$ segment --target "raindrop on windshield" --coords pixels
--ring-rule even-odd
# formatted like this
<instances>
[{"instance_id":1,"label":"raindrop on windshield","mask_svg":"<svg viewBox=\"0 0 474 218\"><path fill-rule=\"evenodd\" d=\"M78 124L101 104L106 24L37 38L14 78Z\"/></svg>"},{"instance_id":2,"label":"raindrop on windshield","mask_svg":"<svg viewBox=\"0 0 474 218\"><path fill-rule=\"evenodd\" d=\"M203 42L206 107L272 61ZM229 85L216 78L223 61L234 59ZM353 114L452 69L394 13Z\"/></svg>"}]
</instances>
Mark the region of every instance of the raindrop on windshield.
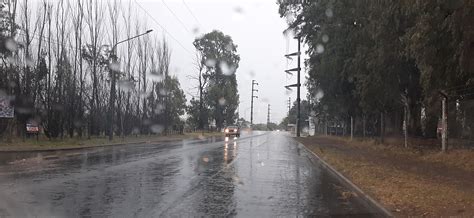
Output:
<instances>
[{"instance_id":1,"label":"raindrop on windshield","mask_svg":"<svg viewBox=\"0 0 474 218\"><path fill-rule=\"evenodd\" d=\"M322 44L318 44L316 47L316 51L319 55L320 54L324 52L324 46Z\"/></svg>"},{"instance_id":2,"label":"raindrop on windshield","mask_svg":"<svg viewBox=\"0 0 474 218\"><path fill-rule=\"evenodd\" d=\"M250 72L249 70L249 74L252 78L255 77L255 72L251 70Z\"/></svg>"},{"instance_id":3,"label":"raindrop on windshield","mask_svg":"<svg viewBox=\"0 0 474 218\"><path fill-rule=\"evenodd\" d=\"M139 128L135 127L133 128L132 129L132 134L139 134L140 132Z\"/></svg>"},{"instance_id":4,"label":"raindrop on windshield","mask_svg":"<svg viewBox=\"0 0 474 218\"><path fill-rule=\"evenodd\" d=\"M154 113L158 115L163 113L164 107L162 104L158 104L154 110Z\"/></svg>"},{"instance_id":5,"label":"raindrop on windshield","mask_svg":"<svg viewBox=\"0 0 474 218\"><path fill-rule=\"evenodd\" d=\"M150 125L152 123L150 119L145 119L143 122L144 125Z\"/></svg>"},{"instance_id":6,"label":"raindrop on windshield","mask_svg":"<svg viewBox=\"0 0 474 218\"><path fill-rule=\"evenodd\" d=\"M25 62L26 66L33 68L34 66L34 62L31 57L26 57L26 58Z\"/></svg>"},{"instance_id":7,"label":"raindrop on windshield","mask_svg":"<svg viewBox=\"0 0 474 218\"><path fill-rule=\"evenodd\" d=\"M167 96L168 92L163 88L162 87L159 91L159 94L162 96Z\"/></svg>"},{"instance_id":8,"label":"raindrop on windshield","mask_svg":"<svg viewBox=\"0 0 474 218\"><path fill-rule=\"evenodd\" d=\"M150 71L149 75L150 79L154 82L159 82L163 80L163 75L157 71L155 70L151 70L153 71Z\"/></svg>"},{"instance_id":9,"label":"raindrop on windshield","mask_svg":"<svg viewBox=\"0 0 474 218\"><path fill-rule=\"evenodd\" d=\"M316 91L315 97L317 101L318 99L318 101L322 98L324 97L324 93L323 90L319 89Z\"/></svg>"},{"instance_id":10,"label":"raindrop on windshield","mask_svg":"<svg viewBox=\"0 0 474 218\"><path fill-rule=\"evenodd\" d=\"M214 59L208 59L205 61L205 65L208 67L214 67L216 64L216 60Z\"/></svg>"},{"instance_id":11,"label":"raindrop on windshield","mask_svg":"<svg viewBox=\"0 0 474 218\"><path fill-rule=\"evenodd\" d=\"M64 110L64 106L63 105L58 103L59 104L54 104L52 105L52 109L58 111L63 111Z\"/></svg>"},{"instance_id":12,"label":"raindrop on windshield","mask_svg":"<svg viewBox=\"0 0 474 218\"><path fill-rule=\"evenodd\" d=\"M129 80L119 80L118 83L119 90L120 89L124 91L129 91L133 90L134 86L134 82Z\"/></svg>"},{"instance_id":13,"label":"raindrop on windshield","mask_svg":"<svg viewBox=\"0 0 474 218\"><path fill-rule=\"evenodd\" d=\"M222 96L219 100L219 105L224 106L226 103L226 99L223 97Z\"/></svg>"},{"instance_id":14,"label":"raindrop on windshield","mask_svg":"<svg viewBox=\"0 0 474 218\"><path fill-rule=\"evenodd\" d=\"M17 63L17 60L12 56L8 56L7 58L7 62L11 64L11 65L15 65L16 67Z\"/></svg>"},{"instance_id":15,"label":"raindrop on windshield","mask_svg":"<svg viewBox=\"0 0 474 218\"><path fill-rule=\"evenodd\" d=\"M262 102L267 103L269 102L269 99L264 97L263 99L262 97Z\"/></svg>"},{"instance_id":16,"label":"raindrop on windshield","mask_svg":"<svg viewBox=\"0 0 474 218\"><path fill-rule=\"evenodd\" d=\"M119 62L115 61L113 61L113 62L109 64L109 66L110 70L115 71L120 71L120 66Z\"/></svg>"},{"instance_id":17,"label":"raindrop on windshield","mask_svg":"<svg viewBox=\"0 0 474 218\"><path fill-rule=\"evenodd\" d=\"M224 75L229 76L235 73L235 67L231 65L230 67L227 63L228 62L222 61L219 65L219 66L221 70Z\"/></svg>"},{"instance_id":18,"label":"raindrop on windshield","mask_svg":"<svg viewBox=\"0 0 474 218\"><path fill-rule=\"evenodd\" d=\"M244 12L242 7L238 6L237 5L234 9L234 12L237 13L242 14Z\"/></svg>"},{"instance_id":19,"label":"raindrop on windshield","mask_svg":"<svg viewBox=\"0 0 474 218\"><path fill-rule=\"evenodd\" d=\"M12 52L16 51L18 48L18 44L12 39L7 39L5 42L5 47Z\"/></svg>"},{"instance_id":20,"label":"raindrop on windshield","mask_svg":"<svg viewBox=\"0 0 474 218\"><path fill-rule=\"evenodd\" d=\"M199 34L199 28L198 27L194 27L192 30L193 33L195 34Z\"/></svg>"},{"instance_id":21,"label":"raindrop on windshield","mask_svg":"<svg viewBox=\"0 0 474 218\"><path fill-rule=\"evenodd\" d=\"M322 37L322 41L325 43L327 43L329 40L329 36L326 34L325 33Z\"/></svg>"},{"instance_id":22,"label":"raindrop on windshield","mask_svg":"<svg viewBox=\"0 0 474 218\"><path fill-rule=\"evenodd\" d=\"M332 17L333 15L333 10L330 8L328 8L325 12L326 16L328 17Z\"/></svg>"},{"instance_id":23,"label":"raindrop on windshield","mask_svg":"<svg viewBox=\"0 0 474 218\"><path fill-rule=\"evenodd\" d=\"M290 95L291 94L293 90L291 89L285 89L285 93L286 95Z\"/></svg>"},{"instance_id":24,"label":"raindrop on windshield","mask_svg":"<svg viewBox=\"0 0 474 218\"><path fill-rule=\"evenodd\" d=\"M238 6L234 8L234 10L233 17L232 15L233 20L238 21L242 20L245 17L243 16L244 12L243 8L239 7L241 6Z\"/></svg>"},{"instance_id":25,"label":"raindrop on windshield","mask_svg":"<svg viewBox=\"0 0 474 218\"><path fill-rule=\"evenodd\" d=\"M226 45L225 48L227 51L232 52L234 48L234 46L230 43Z\"/></svg>"},{"instance_id":26,"label":"raindrop on windshield","mask_svg":"<svg viewBox=\"0 0 474 218\"><path fill-rule=\"evenodd\" d=\"M34 111L30 108L26 107L17 107L16 110L19 114L32 114L33 112Z\"/></svg>"},{"instance_id":27,"label":"raindrop on windshield","mask_svg":"<svg viewBox=\"0 0 474 218\"><path fill-rule=\"evenodd\" d=\"M162 132L163 132L164 128L163 126L158 124L153 124L155 125L151 125L150 128L150 129L153 133L158 134Z\"/></svg>"},{"instance_id":28,"label":"raindrop on windshield","mask_svg":"<svg viewBox=\"0 0 474 218\"><path fill-rule=\"evenodd\" d=\"M74 120L74 122L73 123L76 128L78 128L82 126L83 124L84 123L80 120Z\"/></svg>"}]
</instances>

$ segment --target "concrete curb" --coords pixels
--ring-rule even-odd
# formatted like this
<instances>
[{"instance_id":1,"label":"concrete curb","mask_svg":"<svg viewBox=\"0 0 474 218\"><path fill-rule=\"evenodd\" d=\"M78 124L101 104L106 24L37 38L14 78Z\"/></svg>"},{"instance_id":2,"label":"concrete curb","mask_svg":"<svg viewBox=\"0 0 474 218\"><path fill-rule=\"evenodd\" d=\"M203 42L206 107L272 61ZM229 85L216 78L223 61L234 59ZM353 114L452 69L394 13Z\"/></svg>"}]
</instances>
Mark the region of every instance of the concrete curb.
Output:
<instances>
[{"instance_id":1,"label":"concrete curb","mask_svg":"<svg viewBox=\"0 0 474 218\"><path fill-rule=\"evenodd\" d=\"M376 209L380 211L384 217L394 217L394 215L381 204L377 201L361 190L358 186L353 183L347 178L330 165L319 156L304 145L302 143L298 142L298 144L304 147L309 153L313 154L316 159L321 163L323 167L327 169L333 173L349 186L356 192L358 196L362 196L366 202L367 202Z\"/></svg>"}]
</instances>

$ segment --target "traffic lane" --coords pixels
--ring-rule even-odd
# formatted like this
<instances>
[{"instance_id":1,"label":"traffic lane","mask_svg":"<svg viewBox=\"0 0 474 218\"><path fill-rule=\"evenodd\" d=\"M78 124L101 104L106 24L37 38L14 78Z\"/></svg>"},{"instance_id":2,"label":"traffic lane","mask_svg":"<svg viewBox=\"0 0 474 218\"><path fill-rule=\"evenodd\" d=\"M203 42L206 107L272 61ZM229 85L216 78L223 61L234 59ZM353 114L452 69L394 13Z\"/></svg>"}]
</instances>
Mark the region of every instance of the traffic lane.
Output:
<instances>
[{"instance_id":1,"label":"traffic lane","mask_svg":"<svg viewBox=\"0 0 474 218\"><path fill-rule=\"evenodd\" d=\"M211 143L197 143L185 144L163 152L151 152L150 156L133 156L124 162L113 162L106 164L87 164L87 155L75 156L70 159L82 158L83 164L64 175L53 173L55 168L67 168L65 163L60 161L43 168L51 168L40 175L27 177L19 176L14 183L1 183L1 190L5 192L0 201L0 213L18 216L114 216L225 215L250 216L297 215L349 215L359 214L368 215L368 211L358 203L357 199L341 199L344 188L324 170L313 166L305 157L305 151L298 147L292 139L279 135L268 134L262 136ZM115 160L121 160L117 154ZM97 153L107 155L103 151Z\"/></svg>"},{"instance_id":2,"label":"traffic lane","mask_svg":"<svg viewBox=\"0 0 474 218\"><path fill-rule=\"evenodd\" d=\"M353 216L366 217L377 216L377 212L366 206L364 200L357 197L335 177L319 164L315 164L308 158L312 156L304 148L291 138L279 133L272 133L240 141L225 143L220 157L215 157L211 160L220 162L222 167L202 177L191 187L179 194L173 194L174 199L165 206L153 211L152 216L168 216L172 215L185 216L207 216L211 215L224 216L257 217L290 216ZM200 158L208 159L210 154L202 153ZM207 165L213 162L206 162Z\"/></svg>"},{"instance_id":3,"label":"traffic lane","mask_svg":"<svg viewBox=\"0 0 474 218\"><path fill-rule=\"evenodd\" d=\"M203 140L185 140L181 142L156 145L149 144L126 146L116 146L82 150L74 152L38 152L30 154L26 158L24 152L20 154L8 153L10 160L0 165L0 196L0 214L7 214L21 216L44 216L53 215L66 216L77 215L122 216L126 214L132 216L140 214L140 211L150 211L166 202L166 195L169 191L186 189L193 177L207 171L207 166L196 167L194 158L209 151L223 149L224 136ZM213 163L218 163L212 159L216 155L211 152L208 159ZM246 137L254 137L254 134L243 134L242 140Z\"/></svg>"}]
</instances>

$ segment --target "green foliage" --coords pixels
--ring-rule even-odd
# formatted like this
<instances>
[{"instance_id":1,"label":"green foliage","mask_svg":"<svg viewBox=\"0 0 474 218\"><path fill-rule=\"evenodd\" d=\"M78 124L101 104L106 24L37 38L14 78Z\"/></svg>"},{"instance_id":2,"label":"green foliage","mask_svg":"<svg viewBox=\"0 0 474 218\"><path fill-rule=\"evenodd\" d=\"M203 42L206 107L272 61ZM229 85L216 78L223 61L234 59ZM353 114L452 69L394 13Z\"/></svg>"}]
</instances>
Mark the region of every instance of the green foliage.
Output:
<instances>
[{"instance_id":1,"label":"green foliage","mask_svg":"<svg viewBox=\"0 0 474 218\"><path fill-rule=\"evenodd\" d=\"M227 125L234 124L237 118L236 112L239 102L236 77L235 73L238 67L240 56L236 53L237 45L234 44L230 36L225 35L221 32L215 30L196 39L193 44L199 53L200 51L201 62L205 67L205 71L202 76L209 80L203 96L203 102L209 110L210 117L215 120L216 126L219 129Z\"/></svg>"},{"instance_id":2,"label":"green foliage","mask_svg":"<svg viewBox=\"0 0 474 218\"><path fill-rule=\"evenodd\" d=\"M181 120L180 116L184 115L186 107L186 100L184 92L181 88L177 77L167 75L163 80L155 84L153 94L149 96L149 102L154 111L152 118L153 123L160 124L164 125L164 130L175 129L179 128L179 126L184 124Z\"/></svg>"},{"instance_id":3,"label":"green foliage","mask_svg":"<svg viewBox=\"0 0 474 218\"><path fill-rule=\"evenodd\" d=\"M321 120L348 122L351 116L365 119L373 124L381 122L378 118L380 113L386 113L390 115L389 119L394 120L394 129L401 129L403 107L402 96L406 96L409 110L409 131L414 134L421 134L421 125L425 127L424 136L431 136L435 133L437 120L440 115L438 90L456 86L474 85L474 80L472 58L474 38L472 28L472 20L474 16L474 3L470 1L455 0L451 1L371 1L367 0L355 1L313 0L302 3L281 0L279 12L282 17L295 17L288 20L290 29L294 29L304 40L308 47L307 53L310 57L306 63L309 68L309 76L307 83L310 98L314 101L313 108ZM463 99L457 91L450 92L458 98ZM424 108L425 116L422 121L421 112ZM286 122L291 122L291 115Z\"/></svg>"}]
</instances>

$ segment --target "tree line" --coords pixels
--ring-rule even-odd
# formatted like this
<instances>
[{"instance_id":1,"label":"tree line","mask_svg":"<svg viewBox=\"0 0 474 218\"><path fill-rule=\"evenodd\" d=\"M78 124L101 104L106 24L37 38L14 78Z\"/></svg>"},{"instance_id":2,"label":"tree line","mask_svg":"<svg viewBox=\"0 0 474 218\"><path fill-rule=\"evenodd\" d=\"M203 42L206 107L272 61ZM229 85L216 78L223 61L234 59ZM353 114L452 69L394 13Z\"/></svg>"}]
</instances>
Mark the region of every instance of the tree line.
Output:
<instances>
[{"instance_id":1,"label":"tree line","mask_svg":"<svg viewBox=\"0 0 474 218\"><path fill-rule=\"evenodd\" d=\"M0 3L0 60L0 95L7 99L15 112L14 118L0 118L0 131L4 136L25 135L25 123L36 123L41 126L47 138L68 137L88 137L108 134L112 135L151 134L182 128L186 104L185 95L176 76L171 75L170 69L171 50L165 38L159 39L154 35L149 34L118 44L122 40L149 32L146 20L137 13L132 1L124 2L118 0L108 1L86 1L82 0L66 1L22 1L8 0Z\"/></svg>"},{"instance_id":2,"label":"tree line","mask_svg":"<svg viewBox=\"0 0 474 218\"><path fill-rule=\"evenodd\" d=\"M289 28L304 40L309 58L305 61L309 71L307 85L312 108L319 123L338 123L345 127L349 126L351 118L355 121L354 129L356 134L365 136L374 135L399 134L403 128L403 121L407 120L407 130L411 136L435 137L441 113L441 92L448 96L449 120L449 135L456 137L472 138L474 131L474 29L472 25L474 18L474 2L467 0L437 1L408 0L394 1L374 1L309 0L301 2L293 1L279 1L279 14L288 20Z\"/></svg>"}]
</instances>

